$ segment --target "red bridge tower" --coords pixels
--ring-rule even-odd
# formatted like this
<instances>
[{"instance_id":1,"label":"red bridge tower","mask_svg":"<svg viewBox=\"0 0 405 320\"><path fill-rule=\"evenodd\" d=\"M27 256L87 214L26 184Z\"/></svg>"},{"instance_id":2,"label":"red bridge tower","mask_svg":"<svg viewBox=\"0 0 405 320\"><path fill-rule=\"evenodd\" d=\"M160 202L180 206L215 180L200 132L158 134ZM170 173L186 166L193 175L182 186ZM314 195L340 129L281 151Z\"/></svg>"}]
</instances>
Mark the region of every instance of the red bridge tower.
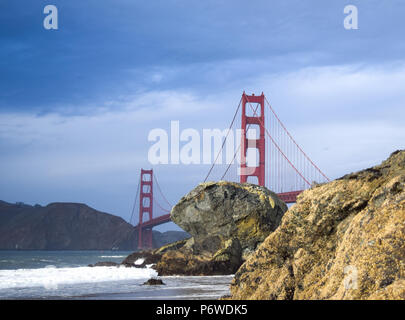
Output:
<instances>
[{"instance_id":1,"label":"red bridge tower","mask_svg":"<svg viewBox=\"0 0 405 320\"><path fill-rule=\"evenodd\" d=\"M153 211L153 169L147 170L142 169L141 171L140 190L139 217L138 240L138 248L143 248L145 247L152 248L152 226L149 228L142 228L144 214L149 214L149 221L153 220L152 219Z\"/></svg>"},{"instance_id":2,"label":"red bridge tower","mask_svg":"<svg viewBox=\"0 0 405 320\"><path fill-rule=\"evenodd\" d=\"M264 124L265 104L265 98L263 93L259 96L252 95L248 96L244 92L242 96L242 109L241 132L242 130L241 139L241 150L240 179L240 183L247 182L249 176L257 177L257 184L263 186L265 185L265 132ZM248 167L247 160L247 155L248 149L256 149L258 150L259 156L259 162L257 167ZM247 127L251 125L257 125L259 128L259 139L252 139L248 137ZM247 104L250 104L250 109L252 103L257 104L256 112L251 116L247 116L246 109Z\"/></svg>"}]
</instances>

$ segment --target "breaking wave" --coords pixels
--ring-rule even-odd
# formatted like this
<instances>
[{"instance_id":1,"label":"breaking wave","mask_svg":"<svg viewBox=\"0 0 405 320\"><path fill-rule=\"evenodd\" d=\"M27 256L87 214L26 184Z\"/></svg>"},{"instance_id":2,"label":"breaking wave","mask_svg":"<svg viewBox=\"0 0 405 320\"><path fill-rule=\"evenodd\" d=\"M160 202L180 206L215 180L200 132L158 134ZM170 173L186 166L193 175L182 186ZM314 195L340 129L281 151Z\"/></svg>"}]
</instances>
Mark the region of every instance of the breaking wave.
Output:
<instances>
[{"instance_id":1,"label":"breaking wave","mask_svg":"<svg viewBox=\"0 0 405 320\"><path fill-rule=\"evenodd\" d=\"M43 287L47 289L52 289L56 288L60 285L86 283L94 283L112 281L146 279L157 276L157 272L152 269L146 268L104 267L86 267L64 268L57 268L53 266L46 266L48 267L36 269L0 270L0 289L37 287Z\"/></svg>"}]
</instances>

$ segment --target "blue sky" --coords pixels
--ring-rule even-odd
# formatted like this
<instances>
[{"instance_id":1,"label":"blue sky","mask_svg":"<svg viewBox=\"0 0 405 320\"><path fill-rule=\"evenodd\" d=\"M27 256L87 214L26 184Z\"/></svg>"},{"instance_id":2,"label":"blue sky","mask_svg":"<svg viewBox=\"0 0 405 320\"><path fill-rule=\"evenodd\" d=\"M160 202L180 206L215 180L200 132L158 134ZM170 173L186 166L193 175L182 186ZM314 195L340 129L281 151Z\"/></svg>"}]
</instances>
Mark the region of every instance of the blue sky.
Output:
<instances>
[{"instance_id":1,"label":"blue sky","mask_svg":"<svg viewBox=\"0 0 405 320\"><path fill-rule=\"evenodd\" d=\"M0 199L11 202L20 201L33 204L60 201L84 202L97 209L129 218L140 167L149 168L147 153L151 143L146 140L152 128L168 128L171 120L179 120L181 128L226 128L243 91L260 93L264 92L292 134L316 163L332 178L379 163L393 151L404 147L405 81L404 2L400 0L380 1L369 0L331 1L300 0L256 1L209 1L177 0L145 1L123 0L52 1L4 0L0 2L0 177ZM208 166L155 166L161 185L173 203L203 179ZM43 7L48 4L56 5L59 11L59 30L51 31L43 29ZM349 4L357 5L359 13L359 30L343 29L344 7Z\"/></svg>"}]
</instances>

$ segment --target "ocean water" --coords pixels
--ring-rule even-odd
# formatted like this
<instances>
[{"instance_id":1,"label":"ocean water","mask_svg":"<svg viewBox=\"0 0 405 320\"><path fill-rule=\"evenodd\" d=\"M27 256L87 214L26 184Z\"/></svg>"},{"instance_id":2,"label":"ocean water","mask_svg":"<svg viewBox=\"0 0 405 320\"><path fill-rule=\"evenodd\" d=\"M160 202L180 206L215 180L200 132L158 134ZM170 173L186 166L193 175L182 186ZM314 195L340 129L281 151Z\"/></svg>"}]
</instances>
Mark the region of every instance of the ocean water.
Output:
<instances>
[{"instance_id":1,"label":"ocean water","mask_svg":"<svg viewBox=\"0 0 405 320\"><path fill-rule=\"evenodd\" d=\"M216 299L229 293L229 286L232 276L180 276L160 277L166 285L160 286L144 286L143 283L151 277L157 277L156 271L150 268L100 267L88 267L88 265L101 261L111 261L119 263L131 252L113 251L0 251L0 299L123 299L127 300L134 299Z\"/></svg>"}]
</instances>

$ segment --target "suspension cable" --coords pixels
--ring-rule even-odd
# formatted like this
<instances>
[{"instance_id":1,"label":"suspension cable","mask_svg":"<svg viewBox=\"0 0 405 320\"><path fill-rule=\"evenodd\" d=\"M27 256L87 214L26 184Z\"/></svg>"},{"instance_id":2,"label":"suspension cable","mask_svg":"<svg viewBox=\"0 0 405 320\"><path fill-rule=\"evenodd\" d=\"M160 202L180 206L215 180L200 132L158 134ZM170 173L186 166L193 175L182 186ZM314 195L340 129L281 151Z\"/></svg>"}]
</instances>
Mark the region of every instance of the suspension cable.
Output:
<instances>
[{"instance_id":1,"label":"suspension cable","mask_svg":"<svg viewBox=\"0 0 405 320\"><path fill-rule=\"evenodd\" d=\"M138 198L140 186L141 178L140 176L137 189L135 199L132 210L131 216L129 222L131 224L134 214L135 210L136 203Z\"/></svg>"},{"instance_id":2,"label":"suspension cable","mask_svg":"<svg viewBox=\"0 0 405 320\"><path fill-rule=\"evenodd\" d=\"M157 175L153 175L154 178L159 191L161 195L165 201L169 206L170 208L174 206L167 200L167 199L164 195L161 189L157 179L156 176Z\"/></svg>"},{"instance_id":3,"label":"suspension cable","mask_svg":"<svg viewBox=\"0 0 405 320\"><path fill-rule=\"evenodd\" d=\"M241 98L238 106L234 115L231 123L225 138L222 144L221 148L216 157L207 175L204 180L204 182L206 182L214 167L225 145L227 139L235 120L240 108L242 100L242 98Z\"/></svg>"},{"instance_id":4,"label":"suspension cable","mask_svg":"<svg viewBox=\"0 0 405 320\"><path fill-rule=\"evenodd\" d=\"M316 165L307 155L298 144L286 128L277 115L269 102L265 96L265 101L266 101L270 109L279 123L285 131L289 137L292 141L297 147L301 152L307 160L309 160L312 165L320 172L323 177L327 179L327 181L331 181L330 180Z\"/></svg>"},{"instance_id":5,"label":"suspension cable","mask_svg":"<svg viewBox=\"0 0 405 320\"><path fill-rule=\"evenodd\" d=\"M236 156L238 153L241 147L241 142L240 142L238 147L235 153L234 154L232 161L231 161L226 170L224 174L222 175L221 180L224 178L228 171L229 171L230 167L234 161ZM246 131L245 135L247 133L249 129L251 124L248 124L247 129L246 127ZM256 114L258 108L258 104L256 107L256 111L255 109L254 114Z\"/></svg>"},{"instance_id":6,"label":"suspension cable","mask_svg":"<svg viewBox=\"0 0 405 320\"><path fill-rule=\"evenodd\" d=\"M161 206L157 200L153 199L153 203L157 205L161 210L167 213L171 212L169 211L171 210L166 209Z\"/></svg>"}]
</instances>

